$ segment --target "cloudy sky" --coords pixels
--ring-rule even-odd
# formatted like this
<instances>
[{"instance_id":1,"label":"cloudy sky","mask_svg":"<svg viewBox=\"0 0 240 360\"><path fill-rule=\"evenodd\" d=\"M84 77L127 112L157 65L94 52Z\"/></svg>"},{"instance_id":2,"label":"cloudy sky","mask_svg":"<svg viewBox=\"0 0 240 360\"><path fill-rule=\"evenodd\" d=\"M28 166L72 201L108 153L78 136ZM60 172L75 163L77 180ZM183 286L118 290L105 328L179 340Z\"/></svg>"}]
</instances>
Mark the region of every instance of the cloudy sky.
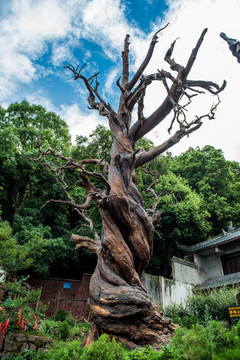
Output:
<instances>
[{"instance_id":1,"label":"cloudy sky","mask_svg":"<svg viewBox=\"0 0 240 360\"><path fill-rule=\"evenodd\" d=\"M5 108L11 103L25 99L31 103L43 105L48 111L54 111L68 123L73 142L76 135L88 135L100 123L107 126L107 122L97 114L87 109L87 94L82 83L73 81L70 72L62 68L66 62L74 65L87 63L84 74L89 77L99 70L100 91L105 100L116 109L119 90L115 84L120 74L123 41L126 33L131 34L130 56L132 74L142 60L153 33L168 23L168 27L159 34L159 40L151 63L146 70L146 74L162 69L169 71L168 64L164 62L164 55L171 43L178 37L173 55L179 64L185 64L203 29L207 27L208 31L196 62L188 78L192 79L211 80L220 84L227 79L227 87L220 95L221 102L216 113L216 120L206 121L200 129L170 150L177 155L190 147L203 146L209 144L222 149L227 159L240 161L240 117L237 105L240 101L239 85L240 77L240 65L230 52L227 43L219 37L219 32L225 32L229 37L240 39L240 0L80 0L0 0L0 104ZM208 93L197 98L188 113L190 121L194 116L207 113L212 104L218 101ZM165 89L158 84L153 86L149 91L145 107L145 116L154 111L166 94ZM162 143L168 136L167 129L172 119L168 118L165 127L156 127L148 136L157 144Z\"/></svg>"}]
</instances>

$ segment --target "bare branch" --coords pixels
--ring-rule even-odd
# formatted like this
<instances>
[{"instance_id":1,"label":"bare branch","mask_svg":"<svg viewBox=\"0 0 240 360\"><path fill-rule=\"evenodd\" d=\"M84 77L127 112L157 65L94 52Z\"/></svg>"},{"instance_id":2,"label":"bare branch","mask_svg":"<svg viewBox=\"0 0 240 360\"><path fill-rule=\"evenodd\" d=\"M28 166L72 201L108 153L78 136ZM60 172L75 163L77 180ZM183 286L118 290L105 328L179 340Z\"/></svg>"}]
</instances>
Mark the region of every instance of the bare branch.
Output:
<instances>
[{"instance_id":1,"label":"bare branch","mask_svg":"<svg viewBox=\"0 0 240 360\"><path fill-rule=\"evenodd\" d=\"M130 36L131 35L127 34L124 41L124 50L122 53L122 86L125 87L125 86L128 82L129 72L129 63L128 59L129 51L129 40Z\"/></svg>"},{"instance_id":2,"label":"bare branch","mask_svg":"<svg viewBox=\"0 0 240 360\"><path fill-rule=\"evenodd\" d=\"M223 91L227 84L225 80L224 80L222 85L221 87L217 84L211 81L193 80L186 80L184 83L185 88L188 88L193 91L198 91L194 89L191 88L194 87L200 87L205 89L211 93L215 95L219 94L222 90ZM215 89L217 90L214 90Z\"/></svg>"},{"instance_id":3,"label":"bare branch","mask_svg":"<svg viewBox=\"0 0 240 360\"><path fill-rule=\"evenodd\" d=\"M186 66L183 72L183 79L186 79L196 59L198 51L204 39L206 32L207 34L208 29L206 27L202 32L198 41L194 49L193 49Z\"/></svg>"},{"instance_id":4,"label":"bare branch","mask_svg":"<svg viewBox=\"0 0 240 360\"><path fill-rule=\"evenodd\" d=\"M100 249L100 244L96 243L97 242L92 239L87 237L81 236L74 234L73 233L70 239L71 242L77 243L76 248L76 249L83 248L81 247L87 248L97 255Z\"/></svg>"},{"instance_id":5,"label":"bare branch","mask_svg":"<svg viewBox=\"0 0 240 360\"><path fill-rule=\"evenodd\" d=\"M212 106L209 113L198 117L198 116L191 122L190 123L185 125L181 124L180 129L181 130L176 131L174 135L172 136L162 144L156 147L145 152L141 152L136 158L136 168L150 161L155 158L159 155L164 152L177 143L185 136L188 136L193 132L200 128L202 124L202 120L207 117L210 121L211 120L215 118L215 112L220 102L219 97L218 99L218 103Z\"/></svg>"},{"instance_id":6,"label":"bare branch","mask_svg":"<svg viewBox=\"0 0 240 360\"><path fill-rule=\"evenodd\" d=\"M86 209L90 207L93 199L98 193L94 192L96 193L89 193L87 196L85 203L81 205L78 205L71 201L59 200L49 199L51 200L46 201L42 208L51 203L57 203L67 205L77 209L80 210Z\"/></svg>"},{"instance_id":7,"label":"bare branch","mask_svg":"<svg viewBox=\"0 0 240 360\"><path fill-rule=\"evenodd\" d=\"M159 30L154 34L151 42L146 56L139 68L136 72L132 79L127 85L127 90L130 91L134 86L140 78L142 74L152 57L153 52L156 44L158 40L158 33L166 28L169 24L169 23Z\"/></svg>"},{"instance_id":8,"label":"bare branch","mask_svg":"<svg viewBox=\"0 0 240 360\"><path fill-rule=\"evenodd\" d=\"M182 72L184 68L184 67L176 63L174 59L171 58L174 48L175 44L178 39L176 39L171 45L166 54L164 60L169 64L171 69L178 72Z\"/></svg>"}]
</instances>

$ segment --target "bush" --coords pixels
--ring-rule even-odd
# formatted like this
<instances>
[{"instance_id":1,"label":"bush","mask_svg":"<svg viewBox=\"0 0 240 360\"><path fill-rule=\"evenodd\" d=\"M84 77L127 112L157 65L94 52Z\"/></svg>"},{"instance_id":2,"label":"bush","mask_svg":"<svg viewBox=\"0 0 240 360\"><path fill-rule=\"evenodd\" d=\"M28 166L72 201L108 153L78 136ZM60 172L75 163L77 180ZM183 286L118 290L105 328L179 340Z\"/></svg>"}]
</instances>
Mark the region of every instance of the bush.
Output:
<instances>
[{"instance_id":1,"label":"bush","mask_svg":"<svg viewBox=\"0 0 240 360\"><path fill-rule=\"evenodd\" d=\"M176 315L172 317L172 321L173 323L178 324L183 327L186 327L187 329L191 329L193 325L194 325L201 322L201 319L196 316L192 315L193 316L186 315L181 318L178 316Z\"/></svg>"},{"instance_id":2,"label":"bush","mask_svg":"<svg viewBox=\"0 0 240 360\"><path fill-rule=\"evenodd\" d=\"M209 347L208 340L205 335L204 330L198 323L192 329L188 330L186 328L180 327L176 329L175 334L171 342L172 350L173 348L174 357L178 358L182 360L189 360L187 359L196 360L207 360L212 358L209 355Z\"/></svg>"},{"instance_id":3,"label":"bush","mask_svg":"<svg viewBox=\"0 0 240 360\"><path fill-rule=\"evenodd\" d=\"M214 320L209 320L205 310L205 324L203 325L199 324L193 325L191 329L189 330L183 327L176 328L175 334L171 342L171 346L174 354L174 358L183 360L187 359L196 360L210 360L215 359L215 355L220 352L225 348L229 348L235 345L240 344L238 335L237 335L240 328L240 323L230 331L225 329L221 323Z\"/></svg>"},{"instance_id":4,"label":"bush","mask_svg":"<svg viewBox=\"0 0 240 360\"><path fill-rule=\"evenodd\" d=\"M0 315L0 323L4 323L8 325L8 330L15 331L20 331L20 330L36 332L38 325L39 321L45 317L46 306L42 304L39 300L41 295L41 290L30 289L30 286L25 282L26 278L21 280L12 282L13 283L7 282L4 285L4 291L3 300L1 304ZM0 327L1 332L6 332L7 328L4 330Z\"/></svg>"},{"instance_id":5,"label":"bush","mask_svg":"<svg viewBox=\"0 0 240 360\"><path fill-rule=\"evenodd\" d=\"M54 320L57 321L62 321L66 320L69 316L69 315L68 311L61 309L57 309L55 314L54 316Z\"/></svg>"},{"instance_id":6,"label":"bush","mask_svg":"<svg viewBox=\"0 0 240 360\"><path fill-rule=\"evenodd\" d=\"M104 334L100 336L98 340L90 345L85 347L82 355L81 360L126 360L128 359L127 352L122 346L121 344L116 342L116 341L113 337L112 341L111 341L108 335Z\"/></svg>"},{"instance_id":7,"label":"bush","mask_svg":"<svg viewBox=\"0 0 240 360\"><path fill-rule=\"evenodd\" d=\"M153 360L157 360L162 359L160 353L155 350L153 350L151 346L147 346L144 348L136 348L135 350L128 354L128 359L133 360L146 360L150 359Z\"/></svg>"},{"instance_id":8,"label":"bush","mask_svg":"<svg viewBox=\"0 0 240 360\"><path fill-rule=\"evenodd\" d=\"M3 358L3 360L45 360L46 358L45 354L34 352L28 349L24 349L24 350L20 352L20 353L16 355L12 354L10 358Z\"/></svg>"},{"instance_id":9,"label":"bush","mask_svg":"<svg viewBox=\"0 0 240 360\"><path fill-rule=\"evenodd\" d=\"M127 359L132 360L173 360L173 353L172 349L168 346L163 347L162 351L153 350L151 346L147 346L144 348L137 348L133 351L129 352L128 355Z\"/></svg>"},{"instance_id":10,"label":"bush","mask_svg":"<svg viewBox=\"0 0 240 360\"><path fill-rule=\"evenodd\" d=\"M58 329L58 335L61 340L66 340L70 334L70 326L66 320L65 320L59 324Z\"/></svg>"},{"instance_id":11,"label":"bush","mask_svg":"<svg viewBox=\"0 0 240 360\"><path fill-rule=\"evenodd\" d=\"M223 287L223 288L211 290L203 293L201 292L196 293L192 296L187 299L186 306L187 310L189 314L194 315L200 318L203 318L204 308L207 306L209 313L214 320L220 320L229 321L229 318L227 310L227 306L237 305L236 293L240 292L240 287L236 287L228 288Z\"/></svg>"},{"instance_id":12,"label":"bush","mask_svg":"<svg viewBox=\"0 0 240 360\"><path fill-rule=\"evenodd\" d=\"M45 353L45 359L54 360L75 360L82 359L82 356L83 350L80 346L80 342L77 340L68 340L70 341L62 342L64 341L54 343L50 350L46 355Z\"/></svg>"},{"instance_id":13,"label":"bush","mask_svg":"<svg viewBox=\"0 0 240 360\"><path fill-rule=\"evenodd\" d=\"M173 323L174 322L187 327L190 328L192 324L202 321L204 321L204 313L207 306L210 317L215 320L222 321L228 321L229 323L229 318L227 310L227 306L237 305L236 293L240 292L240 287L239 287L226 288L226 287L218 289L211 290L204 292L197 292L193 295L188 296L185 306L182 305L172 304L164 309L165 315L173 319Z\"/></svg>"},{"instance_id":14,"label":"bush","mask_svg":"<svg viewBox=\"0 0 240 360\"><path fill-rule=\"evenodd\" d=\"M54 320L46 318L47 319L42 320L39 326L39 330L44 336L52 338L57 338L58 329L59 323Z\"/></svg>"},{"instance_id":15,"label":"bush","mask_svg":"<svg viewBox=\"0 0 240 360\"><path fill-rule=\"evenodd\" d=\"M236 348L231 348L223 349L225 350L220 353L221 354L215 355L214 360L239 360L240 358L240 348L238 347L234 347Z\"/></svg>"}]
</instances>

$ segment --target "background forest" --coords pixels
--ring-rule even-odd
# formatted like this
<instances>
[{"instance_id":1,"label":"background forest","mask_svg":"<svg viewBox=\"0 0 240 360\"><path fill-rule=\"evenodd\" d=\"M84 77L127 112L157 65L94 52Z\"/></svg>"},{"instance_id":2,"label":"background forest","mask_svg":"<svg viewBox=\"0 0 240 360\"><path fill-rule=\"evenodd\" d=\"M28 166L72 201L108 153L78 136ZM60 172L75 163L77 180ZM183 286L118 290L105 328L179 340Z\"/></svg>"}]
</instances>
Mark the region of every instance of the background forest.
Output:
<instances>
[{"instance_id":1,"label":"background forest","mask_svg":"<svg viewBox=\"0 0 240 360\"><path fill-rule=\"evenodd\" d=\"M37 162L29 160L38 158L40 149L45 150L50 147L62 155L71 157L76 161L86 158L108 159L112 143L111 132L102 126L98 126L88 138L81 135L77 136L76 143L72 145L66 123L58 115L46 111L42 106L31 105L26 101L12 104L6 109L0 108L0 264L7 272L10 279L18 274L28 274L41 277L56 277L80 279L83 272L92 273L96 264L96 256L86 249L75 250L75 244L69 241L72 233L88 236L90 232L88 219L92 219L96 232L101 235L101 221L97 206L92 206L85 215L85 220L73 209L57 203L44 204L50 199L67 200L66 191L79 204L83 203L85 198L85 190L75 186L78 176L77 172L61 172L55 175L49 170L48 163L51 167L58 166L61 159L49 156ZM230 220L236 228L240 225L240 165L236 162L226 160L222 151L211 146L206 146L202 148L190 148L179 156L174 156L170 153L161 156L141 168L137 169L138 186L142 194L146 207L152 208L154 198L151 189L159 196L157 208L162 214L159 222L155 229L154 246L154 253L146 272L167 277L171 276L170 260L173 255L179 256L177 244L191 245L221 233L223 229L227 230ZM151 148L153 144L150 140L142 139L137 142L137 147ZM90 170L93 165L89 165Z\"/></svg>"}]
</instances>

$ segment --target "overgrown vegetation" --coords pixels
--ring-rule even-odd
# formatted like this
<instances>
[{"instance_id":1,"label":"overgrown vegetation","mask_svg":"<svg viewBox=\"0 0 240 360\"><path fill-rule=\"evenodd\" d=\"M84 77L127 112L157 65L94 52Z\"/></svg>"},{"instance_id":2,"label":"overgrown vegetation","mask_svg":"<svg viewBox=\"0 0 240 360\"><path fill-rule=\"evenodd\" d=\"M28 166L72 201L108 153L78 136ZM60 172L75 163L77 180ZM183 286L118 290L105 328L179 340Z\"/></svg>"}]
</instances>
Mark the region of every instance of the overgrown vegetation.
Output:
<instances>
[{"instance_id":1,"label":"overgrown vegetation","mask_svg":"<svg viewBox=\"0 0 240 360\"><path fill-rule=\"evenodd\" d=\"M229 331L220 323L214 320L206 319L205 325L197 324L190 329L183 327L178 328L170 344L164 347L160 350L155 350L150 346L143 348L137 348L132 351L125 349L121 344L116 342L114 338L111 340L108 335L104 334L95 342L85 348L81 348L79 340L56 341L47 354L38 353L27 350L22 351L21 354L13 355L10 360L26 359L33 360L37 359L62 360L157 360L231 360L239 359L240 347L240 322Z\"/></svg>"},{"instance_id":2,"label":"overgrown vegetation","mask_svg":"<svg viewBox=\"0 0 240 360\"><path fill-rule=\"evenodd\" d=\"M189 328L198 322L205 322L206 312L210 318L219 321L229 321L229 317L227 311L227 306L238 305L236 297L236 294L240 292L240 286L236 286L229 288L224 287L217 289L213 289L203 292L196 292L193 296L191 295L187 297L185 305L179 305L173 304L165 308L164 311L167 316L171 316L174 322Z\"/></svg>"},{"instance_id":3,"label":"overgrown vegetation","mask_svg":"<svg viewBox=\"0 0 240 360\"><path fill-rule=\"evenodd\" d=\"M224 288L203 293L196 293L188 298L185 306L181 305L172 305L164 310L167 315L171 314L174 321L180 324L175 333L169 345L157 350L149 346L130 351L105 334L89 346L81 347L84 337L89 332L90 324L80 322L67 311L59 309L52 318L45 318L44 313L44 308L39 302L40 292L33 290L29 291L23 278L20 282L4 284L4 298L1 306L0 323L10 316L11 320L7 330L32 333L48 337L55 340L48 353L35 352L28 349L23 350L20 354L14 354L8 359L15 360L23 359L30 360L60 360L136 360L229 360L239 359L240 347L240 321L236 321L230 324L225 320L229 320L226 314L226 306L236 304L236 294L240 291L239 287L228 289ZM26 319L31 318L34 310L28 306L35 303L34 312L37 316L37 326L34 330L35 319L28 323L26 328L21 326L23 318L25 325Z\"/></svg>"}]
</instances>

